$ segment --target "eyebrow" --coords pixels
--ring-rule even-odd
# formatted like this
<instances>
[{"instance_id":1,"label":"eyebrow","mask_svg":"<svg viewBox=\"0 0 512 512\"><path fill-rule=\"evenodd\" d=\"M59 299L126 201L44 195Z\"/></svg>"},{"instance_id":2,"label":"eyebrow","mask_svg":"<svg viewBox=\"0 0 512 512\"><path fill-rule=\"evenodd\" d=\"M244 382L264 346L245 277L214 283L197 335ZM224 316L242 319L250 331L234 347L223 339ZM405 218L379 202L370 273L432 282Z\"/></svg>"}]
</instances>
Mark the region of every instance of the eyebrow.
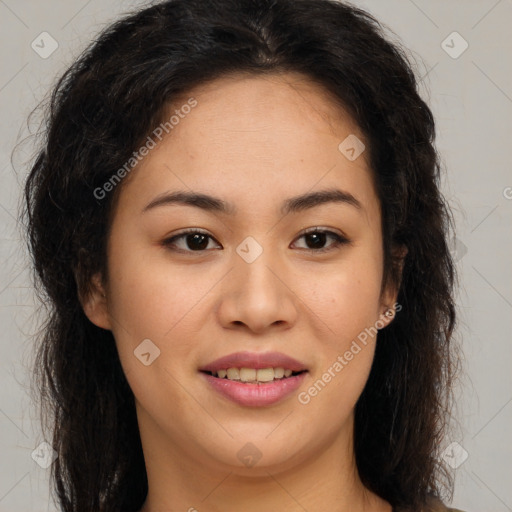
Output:
<instances>
[{"instance_id":1,"label":"eyebrow","mask_svg":"<svg viewBox=\"0 0 512 512\"><path fill-rule=\"evenodd\" d=\"M168 205L177 204L192 206L208 211L231 215L235 214L237 210L234 204L225 201L221 199L210 195L185 191L177 191L163 193L155 198L143 208L142 213L144 213L155 208ZM298 212L328 203L338 203L350 205L359 210L364 210L360 201L349 192L338 189L328 189L320 191L311 192L290 198L284 201L281 207L281 214L285 215Z\"/></svg>"}]
</instances>

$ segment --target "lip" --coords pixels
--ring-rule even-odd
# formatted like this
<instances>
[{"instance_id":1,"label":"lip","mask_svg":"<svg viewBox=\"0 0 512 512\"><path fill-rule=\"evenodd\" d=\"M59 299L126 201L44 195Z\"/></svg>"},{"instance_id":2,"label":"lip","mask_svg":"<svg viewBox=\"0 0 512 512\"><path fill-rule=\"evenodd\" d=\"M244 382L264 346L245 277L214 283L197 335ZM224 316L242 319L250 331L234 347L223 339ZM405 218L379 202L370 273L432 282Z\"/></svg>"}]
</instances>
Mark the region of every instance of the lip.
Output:
<instances>
[{"instance_id":1,"label":"lip","mask_svg":"<svg viewBox=\"0 0 512 512\"><path fill-rule=\"evenodd\" d=\"M251 407L262 407L274 404L284 399L295 391L303 382L308 372L306 371L297 375L264 383L256 384L229 380L225 378L221 379L204 372L200 372L202 376L212 388L214 390L224 397L240 405Z\"/></svg>"},{"instance_id":2,"label":"lip","mask_svg":"<svg viewBox=\"0 0 512 512\"><path fill-rule=\"evenodd\" d=\"M303 363L293 358L282 353L276 352L257 353L244 351L233 353L215 360L198 369L203 372L211 372L231 368L252 368L256 369L273 368L281 367L285 369L289 369L294 372L298 372L308 370L307 366Z\"/></svg>"}]
</instances>

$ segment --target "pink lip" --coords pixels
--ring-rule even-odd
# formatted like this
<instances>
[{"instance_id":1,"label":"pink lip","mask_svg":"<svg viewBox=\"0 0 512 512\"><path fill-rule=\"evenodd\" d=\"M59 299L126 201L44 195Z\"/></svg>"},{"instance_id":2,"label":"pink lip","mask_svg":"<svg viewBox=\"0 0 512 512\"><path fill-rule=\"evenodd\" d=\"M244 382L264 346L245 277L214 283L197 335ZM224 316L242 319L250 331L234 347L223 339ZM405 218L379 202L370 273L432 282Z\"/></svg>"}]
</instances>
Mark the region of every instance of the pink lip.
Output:
<instances>
[{"instance_id":1,"label":"pink lip","mask_svg":"<svg viewBox=\"0 0 512 512\"><path fill-rule=\"evenodd\" d=\"M289 369L295 372L307 370L306 365L297 360L278 352L254 353L247 352L239 352L228 355L209 363L199 370L204 372L208 371L211 372L231 368L240 368L244 367L257 369L281 367L285 369Z\"/></svg>"},{"instance_id":2,"label":"pink lip","mask_svg":"<svg viewBox=\"0 0 512 512\"><path fill-rule=\"evenodd\" d=\"M283 399L295 391L301 384L307 374L306 371L297 375L269 382L258 384L227 380L227 378L222 379L203 372L200 373L207 381L211 385L213 389L225 397L240 405L246 406L259 407L270 405Z\"/></svg>"}]
</instances>

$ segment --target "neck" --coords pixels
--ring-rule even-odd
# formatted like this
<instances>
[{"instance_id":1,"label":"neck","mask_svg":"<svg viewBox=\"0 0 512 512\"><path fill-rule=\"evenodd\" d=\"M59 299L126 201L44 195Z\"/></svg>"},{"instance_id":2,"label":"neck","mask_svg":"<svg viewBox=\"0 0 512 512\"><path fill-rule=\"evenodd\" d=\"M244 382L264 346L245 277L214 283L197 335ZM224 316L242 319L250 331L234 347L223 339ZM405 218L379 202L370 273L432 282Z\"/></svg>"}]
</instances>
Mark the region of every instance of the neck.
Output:
<instances>
[{"instance_id":1,"label":"neck","mask_svg":"<svg viewBox=\"0 0 512 512\"><path fill-rule=\"evenodd\" d=\"M337 433L325 445L309 454L296 453L293 458L275 465L266 465L264 456L252 467L231 464L210 458L185 439L172 443L142 410L138 409L139 424L148 478L148 495L141 512L169 511L208 512L260 512L264 510L278 510L282 512L295 512L307 510L331 510L337 512L392 512L391 505L364 487L358 475L353 450L353 417L342 432ZM240 448L240 441L231 440L236 452Z\"/></svg>"}]
</instances>

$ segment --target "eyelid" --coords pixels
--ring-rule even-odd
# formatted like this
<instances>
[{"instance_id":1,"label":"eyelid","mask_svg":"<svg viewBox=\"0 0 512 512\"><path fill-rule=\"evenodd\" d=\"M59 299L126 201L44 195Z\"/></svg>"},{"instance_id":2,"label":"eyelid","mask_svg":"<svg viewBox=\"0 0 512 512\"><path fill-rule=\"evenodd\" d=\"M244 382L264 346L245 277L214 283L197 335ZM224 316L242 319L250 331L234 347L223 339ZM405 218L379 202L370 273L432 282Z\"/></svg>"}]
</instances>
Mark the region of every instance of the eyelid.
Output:
<instances>
[{"instance_id":1,"label":"eyelid","mask_svg":"<svg viewBox=\"0 0 512 512\"><path fill-rule=\"evenodd\" d=\"M337 229L323 226L313 226L300 231L297 237L297 238L306 234L312 233L319 232L330 234L331 233L336 234L348 240L348 236L347 238L344 233Z\"/></svg>"}]
</instances>

